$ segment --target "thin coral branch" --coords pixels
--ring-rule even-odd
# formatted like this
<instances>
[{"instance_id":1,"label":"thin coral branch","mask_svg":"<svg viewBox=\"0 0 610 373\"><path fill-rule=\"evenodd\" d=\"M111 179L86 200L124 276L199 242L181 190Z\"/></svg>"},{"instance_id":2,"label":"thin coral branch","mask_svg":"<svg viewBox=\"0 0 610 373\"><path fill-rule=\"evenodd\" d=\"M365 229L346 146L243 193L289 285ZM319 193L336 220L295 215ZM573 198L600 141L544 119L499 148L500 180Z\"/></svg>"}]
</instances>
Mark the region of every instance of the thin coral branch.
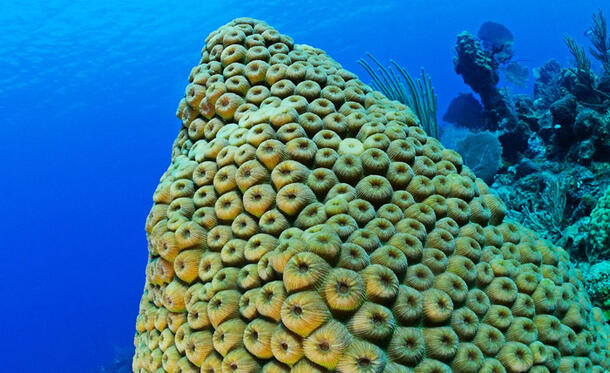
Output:
<instances>
[{"instance_id":1,"label":"thin coral branch","mask_svg":"<svg viewBox=\"0 0 610 373\"><path fill-rule=\"evenodd\" d=\"M423 84L422 94L425 99L426 105L426 112L433 117L429 118L429 120L432 124L430 130L434 132L434 137L438 139L438 125L436 115L438 108L438 100L433 88L430 75L425 73L423 67L421 69L421 73Z\"/></svg>"},{"instance_id":2,"label":"thin coral branch","mask_svg":"<svg viewBox=\"0 0 610 373\"><path fill-rule=\"evenodd\" d=\"M601 62L605 70L609 72L610 62L610 40L607 33L607 25L606 20L601 10L593 14L592 24L587 33L587 36L593 45L593 47L589 47L590 54L596 59Z\"/></svg>"},{"instance_id":3,"label":"thin coral branch","mask_svg":"<svg viewBox=\"0 0 610 373\"><path fill-rule=\"evenodd\" d=\"M575 60L578 70L586 73L590 72L591 66L591 62L586 55L584 47L580 46L575 39L568 35L564 35L564 41Z\"/></svg>"},{"instance_id":4,"label":"thin coral branch","mask_svg":"<svg viewBox=\"0 0 610 373\"><path fill-rule=\"evenodd\" d=\"M394 93L393 89L394 89L393 85L388 84L387 80L383 81L382 79L385 79L383 75L382 69L374 70L373 67L365 60L361 59L357 61L365 70L368 73L372 80L372 84L374 88L380 91L389 98L393 97ZM377 61L371 57L375 63Z\"/></svg>"},{"instance_id":5,"label":"thin coral branch","mask_svg":"<svg viewBox=\"0 0 610 373\"><path fill-rule=\"evenodd\" d=\"M381 92L387 97L392 100L396 100L410 107L419 119L422 126L429 135L438 138L437 112L437 97L432 86L430 76L421 69L421 78L414 80L406 70L395 62L390 61L394 69L385 67L376 59L371 54L367 53L366 54L378 68L376 69L365 60L361 59L357 61L371 77L373 87Z\"/></svg>"}]
</instances>

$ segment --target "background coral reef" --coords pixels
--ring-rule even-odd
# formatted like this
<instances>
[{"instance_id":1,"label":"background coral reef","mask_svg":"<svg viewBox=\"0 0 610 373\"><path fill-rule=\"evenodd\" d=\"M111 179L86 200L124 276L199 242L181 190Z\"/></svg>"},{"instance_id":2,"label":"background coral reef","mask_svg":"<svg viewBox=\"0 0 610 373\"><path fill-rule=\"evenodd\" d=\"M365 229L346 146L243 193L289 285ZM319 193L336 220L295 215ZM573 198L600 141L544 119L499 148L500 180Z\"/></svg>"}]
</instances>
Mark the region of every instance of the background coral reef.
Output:
<instances>
[{"instance_id":1,"label":"background coral reef","mask_svg":"<svg viewBox=\"0 0 610 373\"><path fill-rule=\"evenodd\" d=\"M467 32L458 34L454 62L456 71L477 95L482 103L482 109L473 101L473 97L462 93L452 101L444 118L459 127L473 131L491 130L502 145L502 167L497 169L493 186L508 204L509 216L557 241L569 251L581 264L585 278L595 303L607 310L610 304L607 292L602 290L607 284L609 255L607 233L606 189L610 183L610 83L610 40L603 11L597 10L592 16L586 32L588 49L567 34L563 41L574 59L563 66L553 58L534 70L533 92L529 94L513 93L513 88L527 78L526 67L505 69L517 63L511 61L514 46L512 36L500 28L498 45L506 44L508 48L492 47L484 38L490 35L488 23L482 25L478 38ZM498 51L508 49L511 53L498 56ZM480 142L481 146L470 149L486 148L486 142ZM501 74L505 77L503 86L499 85ZM446 136L456 135L454 131L447 131ZM472 124L459 119L471 118ZM464 139L472 139L472 135L467 135Z\"/></svg>"}]
</instances>

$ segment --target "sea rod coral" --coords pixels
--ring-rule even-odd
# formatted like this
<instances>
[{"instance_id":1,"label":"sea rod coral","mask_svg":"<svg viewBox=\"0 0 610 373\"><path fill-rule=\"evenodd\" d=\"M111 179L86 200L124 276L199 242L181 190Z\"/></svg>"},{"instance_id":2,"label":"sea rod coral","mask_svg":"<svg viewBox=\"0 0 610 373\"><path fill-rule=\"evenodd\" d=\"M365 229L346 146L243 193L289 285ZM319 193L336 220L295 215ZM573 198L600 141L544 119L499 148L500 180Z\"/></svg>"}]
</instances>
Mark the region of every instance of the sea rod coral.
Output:
<instances>
[{"instance_id":1,"label":"sea rod coral","mask_svg":"<svg viewBox=\"0 0 610 373\"><path fill-rule=\"evenodd\" d=\"M136 323L134 372L502 372L601 372L610 367L608 327L600 310L592 306L565 250L538 237L536 233L504 219L505 205L462 161L461 156L427 135L409 108L374 91L319 49L298 44L263 22L241 17L208 35L199 64L192 69L186 91L177 113L183 124L173 148L171 164L153 195L154 204L145 225L150 249L145 286Z\"/></svg>"}]
</instances>

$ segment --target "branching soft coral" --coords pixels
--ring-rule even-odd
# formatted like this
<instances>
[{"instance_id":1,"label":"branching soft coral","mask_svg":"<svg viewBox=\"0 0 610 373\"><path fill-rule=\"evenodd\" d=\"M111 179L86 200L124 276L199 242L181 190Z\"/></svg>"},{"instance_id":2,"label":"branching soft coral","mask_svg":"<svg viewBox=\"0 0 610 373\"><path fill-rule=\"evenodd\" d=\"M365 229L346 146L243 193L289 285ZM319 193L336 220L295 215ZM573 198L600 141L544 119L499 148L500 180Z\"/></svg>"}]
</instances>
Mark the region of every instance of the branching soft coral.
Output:
<instances>
[{"instance_id":1,"label":"branching soft coral","mask_svg":"<svg viewBox=\"0 0 610 373\"><path fill-rule=\"evenodd\" d=\"M569 51L575 59L577 70L590 74L591 70L591 61L587 56L584 47L580 46L573 37L566 35L564 37L564 41Z\"/></svg>"},{"instance_id":2,"label":"branching soft coral","mask_svg":"<svg viewBox=\"0 0 610 373\"><path fill-rule=\"evenodd\" d=\"M565 35L564 40L570 52L575 59L576 64L575 68L569 69L575 74L576 80L574 83L573 92L579 99L582 104L599 110L606 107L605 101L610 100L610 94L604 91L604 84L600 83L591 68L591 61L586 55L585 48L581 46L571 36ZM607 35L607 25L601 9L598 13L594 13L592 23L586 35L594 47L589 47L589 51L592 56L601 63L604 75L610 75L610 50L609 46L610 42Z\"/></svg>"},{"instance_id":3,"label":"branching soft coral","mask_svg":"<svg viewBox=\"0 0 610 373\"><path fill-rule=\"evenodd\" d=\"M592 44L589 48L589 53L597 60L601 63L605 72L610 73L610 39L608 36L606 19L600 9L598 13L594 13L592 17L592 23L587 31L586 35ZM591 61L586 55L585 48L581 46L571 36L565 35L564 40L570 52L576 60L577 68L583 72L590 72L591 66Z\"/></svg>"},{"instance_id":4,"label":"branching soft coral","mask_svg":"<svg viewBox=\"0 0 610 373\"><path fill-rule=\"evenodd\" d=\"M606 20L601 10L599 10L597 14L593 14L593 21L591 26L587 33L589 39L593 45L593 47L589 47L590 54L601 63L606 73L610 73L610 39L607 34L607 25Z\"/></svg>"},{"instance_id":5,"label":"branching soft coral","mask_svg":"<svg viewBox=\"0 0 610 373\"><path fill-rule=\"evenodd\" d=\"M364 59L358 60L358 63L365 69L372 79L372 86L383 93L389 98L400 102L410 107L420 120L422 126L428 135L438 138L437 110L437 97L432 86L430 76L424 72L423 66L421 69L421 79L413 79L406 69L397 64L395 61L390 61L397 72L390 67L386 68L376 59L371 54L367 53L367 55L377 67L376 69Z\"/></svg>"}]
</instances>

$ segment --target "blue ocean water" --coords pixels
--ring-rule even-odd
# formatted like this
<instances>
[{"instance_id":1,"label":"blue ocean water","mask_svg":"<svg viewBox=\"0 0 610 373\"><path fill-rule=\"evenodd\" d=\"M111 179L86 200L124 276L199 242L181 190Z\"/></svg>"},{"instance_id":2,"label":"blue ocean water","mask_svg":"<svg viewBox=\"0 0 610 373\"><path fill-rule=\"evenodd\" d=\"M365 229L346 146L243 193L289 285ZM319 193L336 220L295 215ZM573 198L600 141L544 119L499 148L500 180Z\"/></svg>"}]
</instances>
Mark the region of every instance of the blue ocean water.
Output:
<instances>
[{"instance_id":1,"label":"blue ocean water","mask_svg":"<svg viewBox=\"0 0 610 373\"><path fill-rule=\"evenodd\" d=\"M3 357L1 372L93 372L112 361L115 347L132 347L135 319L143 285L147 254L144 223L158 179L169 163L171 146L180 126L174 112L207 34L237 16L261 18L298 42L322 48L345 67L369 81L356 61L369 51L384 63L392 58L416 75L422 65L432 77L439 101L439 117L457 93L470 91L453 69L452 58L456 34L466 29L474 33L487 19L506 25L515 35L515 58L533 68L553 57L565 66L570 58L562 39L568 33L586 45L584 33L593 12L600 8L610 15L610 6L603 0L581 1L445 1L410 0L377 2L354 0L338 1L254 1L216 0L169 2L156 0L140 1L16 1L2 0L0 10L0 158L2 166L0 185L2 268L0 272L0 346Z\"/></svg>"}]
</instances>

